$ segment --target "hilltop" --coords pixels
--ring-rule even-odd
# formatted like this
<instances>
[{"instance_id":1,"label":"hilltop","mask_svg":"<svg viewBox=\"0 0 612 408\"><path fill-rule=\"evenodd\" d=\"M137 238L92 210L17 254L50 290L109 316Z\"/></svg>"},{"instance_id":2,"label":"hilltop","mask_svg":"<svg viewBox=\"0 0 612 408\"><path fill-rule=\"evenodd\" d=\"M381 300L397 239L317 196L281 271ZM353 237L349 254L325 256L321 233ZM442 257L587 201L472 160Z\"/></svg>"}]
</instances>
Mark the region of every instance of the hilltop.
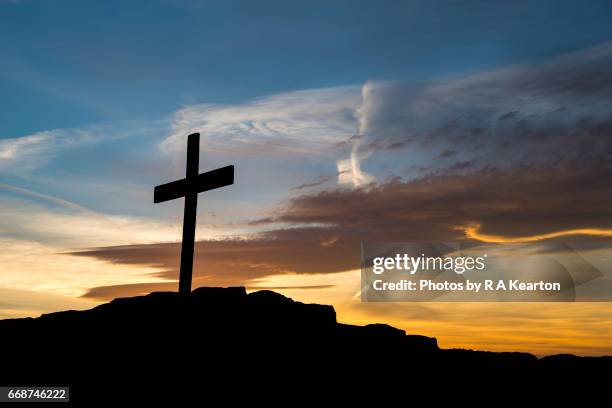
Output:
<instances>
[{"instance_id":1,"label":"hilltop","mask_svg":"<svg viewBox=\"0 0 612 408\"><path fill-rule=\"evenodd\" d=\"M549 372L573 373L612 367L612 357L591 358L562 355L539 359L529 353L500 353L464 350L440 349L435 338L411 334L384 324L360 326L338 323L332 306L300 303L272 291L247 292L243 287L221 288L202 287L187 295L171 292L158 292L131 298L120 298L86 311L68 311L46 314L36 318L0 320L3 350L10 350L3 359L0 384L66 384L72 386L74 398L84 397L96 389L97 384L129 384L136 389L142 384L169 384L207 388L211 393L220 384L242 387L265 383L269 385L288 384L294 387L309 387L313 382L321 385L337 379L389 377L399 372L412 379L416 372L425 379L430 372L454 377L459 373L517 373L523 376Z\"/></svg>"}]
</instances>

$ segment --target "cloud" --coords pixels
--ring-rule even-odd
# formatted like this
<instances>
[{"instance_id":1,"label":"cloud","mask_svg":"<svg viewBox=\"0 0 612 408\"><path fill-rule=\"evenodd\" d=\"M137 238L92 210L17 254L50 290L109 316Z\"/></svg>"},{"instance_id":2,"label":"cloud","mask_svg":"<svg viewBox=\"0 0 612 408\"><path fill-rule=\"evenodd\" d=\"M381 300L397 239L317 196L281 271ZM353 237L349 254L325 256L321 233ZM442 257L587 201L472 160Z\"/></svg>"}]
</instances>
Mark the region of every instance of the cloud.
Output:
<instances>
[{"instance_id":1,"label":"cloud","mask_svg":"<svg viewBox=\"0 0 612 408\"><path fill-rule=\"evenodd\" d=\"M121 297L129 297L145 295L146 294L157 291L175 291L177 287L178 283L174 281L172 282L163 282L141 283L100 286L89 289L82 297L83 299L103 301L106 301Z\"/></svg>"},{"instance_id":2,"label":"cloud","mask_svg":"<svg viewBox=\"0 0 612 408\"><path fill-rule=\"evenodd\" d=\"M131 135L134 130L124 128L125 124L100 124L79 128L72 128L48 130L16 138L0 139L0 172L21 175L44 166L61 152L97 142L125 137Z\"/></svg>"},{"instance_id":3,"label":"cloud","mask_svg":"<svg viewBox=\"0 0 612 408\"><path fill-rule=\"evenodd\" d=\"M20 137L0 139L0 173L22 176L27 173L43 167L63 152L70 150L105 141L110 141L145 135L155 135L167 127L163 120L154 122L138 122L126 121L111 123L102 123L76 128L68 128L48 130Z\"/></svg>"},{"instance_id":4,"label":"cloud","mask_svg":"<svg viewBox=\"0 0 612 408\"><path fill-rule=\"evenodd\" d=\"M358 123L358 137L354 137L349 159L345 159L337 161L337 168L339 176L338 180L340 184L352 184L355 188L375 182L375 178L361 169L361 164L362 160L366 159L371 153L367 151L364 153L361 147L370 130L370 111L372 110L374 102L371 96L374 86L372 82L366 82L361 89L361 104L356 111L356 116Z\"/></svg>"},{"instance_id":5,"label":"cloud","mask_svg":"<svg viewBox=\"0 0 612 408\"><path fill-rule=\"evenodd\" d=\"M216 105L206 104L187 106L175 113L173 117L171 133L159 146L163 151L172 154L180 153L181 159L185 148L185 141L187 134L200 131L203 150L208 152L237 153L245 155L273 155L277 154L314 155L330 152L337 143L355 133L357 129L354 112L360 104L359 87L339 87L335 88L297 91L270 96L238 105Z\"/></svg>"},{"instance_id":6,"label":"cloud","mask_svg":"<svg viewBox=\"0 0 612 408\"><path fill-rule=\"evenodd\" d=\"M138 242L157 242L176 239L180 239L180 224L173 222L152 221L146 218L102 214L73 205L67 206L63 204L57 207L49 207L27 201L17 197L4 196L0 198L0 210L4 216L0 218L0 231L3 236L17 237L31 240L57 248L107 245L119 242L129 243Z\"/></svg>"},{"instance_id":7,"label":"cloud","mask_svg":"<svg viewBox=\"0 0 612 408\"><path fill-rule=\"evenodd\" d=\"M441 159L448 158L449 158L457 154L457 152L453 150L447 149L440 153L440 154L437 158Z\"/></svg>"},{"instance_id":8,"label":"cloud","mask_svg":"<svg viewBox=\"0 0 612 408\"><path fill-rule=\"evenodd\" d=\"M289 229L260 234L250 239L228 239L197 242L195 247L194 278L193 287L206 285L211 286L253 285L256 280L272 275L328 273L350 270L359 266L358 255L350 245L345 245L336 237L330 236L316 228L304 228L297 230ZM149 266L161 271L156 276L162 279L177 279L178 273L180 243L159 243L161 244L105 247L73 252L75 256L93 258L114 263L118 265ZM130 289L130 288L105 288L106 293L121 293L117 289ZM100 296L100 290L94 290L89 294Z\"/></svg>"},{"instance_id":9,"label":"cloud","mask_svg":"<svg viewBox=\"0 0 612 408\"><path fill-rule=\"evenodd\" d=\"M612 168L575 164L575 166L530 168L525 167L509 170L487 168L459 174L445 172L407 181L395 179L383 184L358 188L329 190L294 197L267 219L258 220L258 225L285 225L294 227L278 228L252 235L250 239L223 239L197 242L196 253L202 263L196 262L195 280L204 284L248 284L253 280L272 275L285 274L334 273L358 268L361 241L449 241L465 239L467 231L477 225L479 233L495 236L514 237L586 228L612 229L612 211L607 204L612 198L609 182L612 178ZM180 243L108 247L79 252L74 254L129 265L147 265L163 270L158 276L165 279L176 279Z\"/></svg>"},{"instance_id":10,"label":"cloud","mask_svg":"<svg viewBox=\"0 0 612 408\"><path fill-rule=\"evenodd\" d=\"M56 149L56 143L57 131L47 131L21 137L9 139L4 139L0 140L0 171L5 171L19 165L19 170L22 171L39 167L41 164L46 162Z\"/></svg>"},{"instance_id":11,"label":"cloud","mask_svg":"<svg viewBox=\"0 0 612 408\"><path fill-rule=\"evenodd\" d=\"M612 227L612 212L606 204L611 197L612 166L592 163L574 162L555 166L525 166L509 169L483 168L460 173L442 171L413 180L395 179L368 189L334 190L291 198L287 207L272 218L272 222L329 225L328 232L345 238L410 241L462 239L466 227L479 224L481 233L510 236L541 234L571 229Z\"/></svg>"},{"instance_id":12,"label":"cloud","mask_svg":"<svg viewBox=\"0 0 612 408\"><path fill-rule=\"evenodd\" d=\"M41 193L20 187L11 185L10 184L0 183L0 189L4 189L13 192L37 199L41 199L51 203L75 210L96 215L98 215L89 209L78 204L73 202L69 201L50 195Z\"/></svg>"},{"instance_id":13,"label":"cloud","mask_svg":"<svg viewBox=\"0 0 612 408\"><path fill-rule=\"evenodd\" d=\"M424 84L414 84L391 82L371 82L364 86L363 102L359 109L360 134L366 136L357 142L360 166L372 169L376 177L395 175L418 177L417 173L406 168L412 164L413 169L426 166L428 173L447 168L461 162L480 167L491 166L508 168L512 166L549 163L571 160L608 160L612 152L612 140L609 136L612 128L612 42L537 64L510 67L459 78L443 79ZM443 155L446 160L433 161L441 152L455 152L451 155ZM388 146L401 146L401 153L388 152Z\"/></svg>"},{"instance_id":14,"label":"cloud","mask_svg":"<svg viewBox=\"0 0 612 408\"><path fill-rule=\"evenodd\" d=\"M311 182L304 183L294 187L290 190L296 191L319 186L333 179L332 178L331 176L320 176L315 180Z\"/></svg>"}]
</instances>

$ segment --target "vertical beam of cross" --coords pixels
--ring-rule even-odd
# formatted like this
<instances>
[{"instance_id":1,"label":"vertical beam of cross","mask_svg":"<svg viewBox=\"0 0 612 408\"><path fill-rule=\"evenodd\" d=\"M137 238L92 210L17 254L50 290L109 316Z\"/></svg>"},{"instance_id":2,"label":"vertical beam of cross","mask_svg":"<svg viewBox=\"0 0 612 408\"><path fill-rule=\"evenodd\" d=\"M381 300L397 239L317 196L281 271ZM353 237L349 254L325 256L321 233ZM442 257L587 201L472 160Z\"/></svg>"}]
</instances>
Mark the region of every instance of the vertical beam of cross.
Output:
<instances>
[{"instance_id":1,"label":"vertical beam of cross","mask_svg":"<svg viewBox=\"0 0 612 408\"><path fill-rule=\"evenodd\" d=\"M233 184L234 178L234 166L228 166L199 174L199 133L188 135L186 174L185 178L154 187L154 204L178 198L185 197L182 242L180 264L179 292L187 294L191 292L196 223L198 193L222 187Z\"/></svg>"},{"instance_id":2,"label":"vertical beam of cross","mask_svg":"<svg viewBox=\"0 0 612 408\"><path fill-rule=\"evenodd\" d=\"M183 228L180 266L179 293L190 293L191 289L194 249L196 223L197 203L197 190L189 188L185 195ZM186 180L188 185L194 185L197 179L199 168L199 133L195 133L188 136L186 172Z\"/></svg>"}]
</instances>

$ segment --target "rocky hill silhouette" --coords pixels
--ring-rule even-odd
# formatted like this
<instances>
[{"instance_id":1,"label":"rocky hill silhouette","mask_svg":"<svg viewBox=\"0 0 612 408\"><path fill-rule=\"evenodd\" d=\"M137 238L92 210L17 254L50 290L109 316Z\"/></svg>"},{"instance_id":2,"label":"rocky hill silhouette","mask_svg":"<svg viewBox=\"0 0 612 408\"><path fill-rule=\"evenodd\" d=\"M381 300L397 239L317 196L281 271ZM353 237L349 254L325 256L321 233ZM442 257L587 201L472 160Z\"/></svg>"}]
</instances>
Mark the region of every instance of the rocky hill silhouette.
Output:
<instances>
[{"instance_id":1,"label":"rocky hill silhouette","mask_svg":"<svg viewBox=\"0 0 612 408\"><path fill-rule=\"evenodd\" d=\"M3 356L0 384L15 385L68 385L72 387L71 398L84 399L93 395L100 399L100 386L113 387L114 392L133 396L146 390L160 396L169 390L206 389L209 394L224 389L244 390L248 387L276 387L281 385L308 389L336 384L339 378L365 382L368 378L391 377L400 372L395 380L403 380L404 376L426 378L430 375L464 376L468 373L516 373L522 376L567 373L573 375L612 367L612 357L581 357L562 355L539 359L529 353L505 353L440 349L435 338L407 334L403 331L384 324L357 326L338 323L332 306L299 303L272 291L247 292L243 287L221 288L202 287L187 295L171 292L158 292L131 298L120 298L86 311L68 311L46 314L38 318L0 320L0 328Z\"/></svg>"}]
</instances>

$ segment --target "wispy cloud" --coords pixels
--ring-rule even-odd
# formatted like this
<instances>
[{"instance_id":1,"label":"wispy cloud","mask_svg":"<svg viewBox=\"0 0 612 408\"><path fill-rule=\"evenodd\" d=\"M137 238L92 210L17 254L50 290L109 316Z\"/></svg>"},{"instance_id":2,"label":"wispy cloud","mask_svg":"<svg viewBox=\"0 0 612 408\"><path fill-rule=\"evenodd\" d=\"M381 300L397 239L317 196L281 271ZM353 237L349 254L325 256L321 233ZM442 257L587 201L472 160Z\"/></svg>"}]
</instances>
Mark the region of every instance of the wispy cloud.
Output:
<instances>
[{"instance_id":1,"label":"wispy cloud","mask_svg":"<svg viewBox=\"0 0 612 408\"><path fill-rule=\"evenodd\" d=\"M122 139L149 134L154 137L166 128L166 123L162 120L155 122L125 122L102 123L76 128L54 129L14 138L0 139L0 173L19 175L23 175L43 167L63 152L101 142Z\"/></svg>"},{"instance_id":2,"label":"wispy cloud","mask_svg":"<svg viewBox=\"0 0 612 408\"><path fill-rule=\"evenodd\" d=\"M6 190L20 194L37 199L41 199L49 202L75 210L96 215L96 213L89 209L76 203L66 200L50 195L41 193L24 188L3 183L0 183L0 189Z\"/></svg>"},{"instance_id":3,"label":"wispy cloud","mask_svg":"<svg viewBox=\"0 0 612 408\"><path fill-rule=\"evenodd\" d=\"M200 131L203 150L215 152L267 155L268 154L292 154L307 155L329 153L336 143L349 137L357 131L354 113L360 102L359 87L340 87L335 88L298 91L275 95L238 105L212 105L208 104L187 106L174 114L171 135L161 143L160 148L169 153L184 152L186 135Z\"/></svg>"},{"instance_id":4,"label":"wispy cloud","mask_svg":"<svg viewBox=\"0 0 612 408\"><path fill-rule=\"evenodd\" d=\"M58 131L47 131L17 138L7 139L0 140L0 171L5 171L12 170L18 172L25 171L40 167L45 164L57 149L57 145Z\"/></svg>"},{"instance_id":5,"label":"wispy cloud","mask_svg":"<svg viewBox=\"0 0 612 408\"><path fill-rule=\"evenodd\" d=\"M319 176L317 179L310 182L303 183L292 188L293 191L297 191L305 189L319 186L328 182L333 179L332 178L331 176Z\"/></svg>"},{"instance_id":6,"label":"wispy cloud","mask_svg":"<svg viewBox=\"0 0 612 408\"><path fill-rule=\"evenodd\" d=\"M137 243L150 243L174 241L179 241L181 236L181 228L180 219L159 220L143 217L106 214L92 211L77 205L65 205L63 200L51 202L60 205L55 207L12 196L5 195L0 197L0 210L3 215L0 219L0 236L26 238L57 249L62 248L73 248L112 245L118 243L130 244ZM212 228L208 226L197 231L199 239L214 239L228 234L226 230Z\"/></svg>"},{"instance_id":7,"label":"wispy cloud","mask_svg":"<svg viewBox=\"0 0 612 408\"><path fill-rule=\"evenodd\" d=\"M355 115L358 122L358 128L357 137L351 138L352 144L349 158L337 161L337 166L340 184L349 184L358 187L369 184L376 180L373 176L363 171L361 165L362 160L370 156L371 152L361 150L363 142L370 131L370 116L373 102L371 96L374 85L372 82L366 82L361 89L361 104L356 110Z\"/></svg>"}]
</instances>

